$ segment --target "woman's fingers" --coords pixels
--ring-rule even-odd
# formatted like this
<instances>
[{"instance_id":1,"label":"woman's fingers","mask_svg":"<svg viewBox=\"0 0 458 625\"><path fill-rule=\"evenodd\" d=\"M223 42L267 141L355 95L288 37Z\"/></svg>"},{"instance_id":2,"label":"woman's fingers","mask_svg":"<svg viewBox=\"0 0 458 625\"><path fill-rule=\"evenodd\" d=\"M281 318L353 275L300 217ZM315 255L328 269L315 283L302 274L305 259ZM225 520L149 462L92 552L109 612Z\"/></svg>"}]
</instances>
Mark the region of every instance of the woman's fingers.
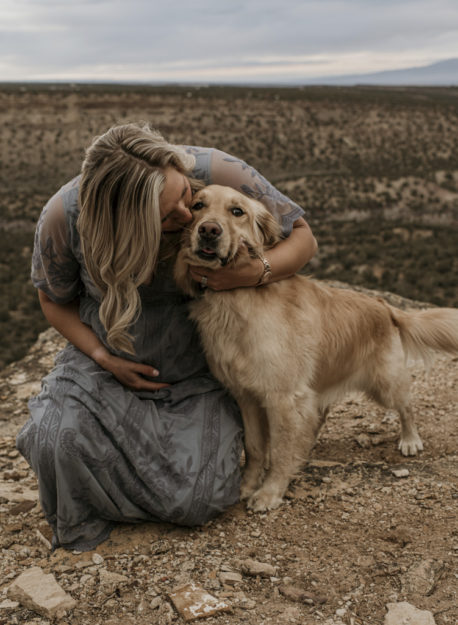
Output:
<instances>
[{"instance_id":1,"label":"woman's fingers","mask_svg":"<svg viewBox=\"0 0 458 625\"><path fill-rule=\"evenodd\" d=\"M146 378L155 378L159 375L159 371L154 367L119 357L112 357L110 360L110 365L108 369L116 378L120 382L124 385L136 390L149 390L153 391L170 386L169 384L162 382L155 382Z\"/></svg>"}]
</instances>

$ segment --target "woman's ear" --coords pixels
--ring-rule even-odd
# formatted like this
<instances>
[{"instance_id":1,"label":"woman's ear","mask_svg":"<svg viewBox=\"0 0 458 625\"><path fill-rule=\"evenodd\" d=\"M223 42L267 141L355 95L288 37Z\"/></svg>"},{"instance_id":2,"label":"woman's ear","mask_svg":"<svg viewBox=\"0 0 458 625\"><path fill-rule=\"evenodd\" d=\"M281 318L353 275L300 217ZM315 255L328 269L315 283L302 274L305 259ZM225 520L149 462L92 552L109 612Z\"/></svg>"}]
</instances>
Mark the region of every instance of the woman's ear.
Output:
<instances>
[{"instance_id":1,"label":"woman's ear","mask_svg":"<svg viewBox=\"0 0 458 625\"><path fill-rule=\"evenodd\" d=\"M256 214L256 224L261 234L263 241L263 246L266 248L272 247L282 239L281 227L270 213L264 207Z\"/></svg>"}]
</instances>

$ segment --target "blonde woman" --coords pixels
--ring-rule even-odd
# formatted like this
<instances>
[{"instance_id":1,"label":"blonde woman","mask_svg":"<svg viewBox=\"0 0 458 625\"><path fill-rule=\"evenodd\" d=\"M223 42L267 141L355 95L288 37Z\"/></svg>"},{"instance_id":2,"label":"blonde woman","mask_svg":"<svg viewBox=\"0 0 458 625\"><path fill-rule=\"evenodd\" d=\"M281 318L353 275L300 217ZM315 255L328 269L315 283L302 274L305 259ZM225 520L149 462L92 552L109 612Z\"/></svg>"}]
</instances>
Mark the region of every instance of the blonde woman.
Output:
<instances>
[{"instance_id":1,"label":"blonde woman","mask_svg":"<svg viewBox=\"0 0 458 625\"><path fill-rule=\"evenodd\" d=\"M210 374L194 327L187 316L187 299L178 292L172 278L173 261L170 252L182 228L192 220L191 208L193 187L211 182L231 186L259 198L283 225L285 239L268 253L272 281L292 275L313 256L317 244L303 217L303 210L271 186L259 173L241 161L215 149L173 146L147 126L128 124L112 128L89 146L80 176L65 185L45 206L37 225L31 275L47 320L70 342L57 358L54 370L43 380L41 393L30 401L30 418L17 437L17 445L38 476L41 505L54 534L54 546L88 551L107 538L115 522L167 521L189 526L204 523L238 499L242 430L236 403ZM230 265L210 273L194 267L192 276L214 290L257 286L265 277L265 265L257 258L241 269Z\"/></svg>"}]
</instances>

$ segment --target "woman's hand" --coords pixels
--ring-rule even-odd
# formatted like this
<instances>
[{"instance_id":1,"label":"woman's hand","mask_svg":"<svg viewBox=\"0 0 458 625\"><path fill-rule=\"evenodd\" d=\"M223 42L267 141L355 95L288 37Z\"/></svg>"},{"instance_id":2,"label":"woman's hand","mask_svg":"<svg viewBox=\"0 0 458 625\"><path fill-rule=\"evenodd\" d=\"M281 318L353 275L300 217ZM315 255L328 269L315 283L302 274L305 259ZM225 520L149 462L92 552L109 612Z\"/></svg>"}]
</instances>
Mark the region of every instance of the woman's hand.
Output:
<instances>
[{"instance_id":1,"label":"woman's hand","mask_svg":"<svg viewBox=\"0 0 458 625\"><path fill-rule=\"evenodd\" d=\"M170 386L169 384L160 382L155 382L145 379L145 376L151 378L157 377L159 373L154 367L140 363L135 362L121 357L115 356L103 347L101 347L92 354L93 359L103 368L113 374L120 383L134 390L144 390L155 391Z\"/></svg>"},{"instance_id":2,"label":"woman's hand","mask_svg":"<svg viewBox=\"0 0 458 625\"><path fill-rule=\"evenodd\" d=\"M190 266L190 273L194 281L201 283L202 277L207 277L206 287L216 291L233 289L243 287L252 287L257 285L264 271L264 266L262 262L259 258L251 258L246 254L238 257L236 262L217 269L212 269L201 266Z\"/></svg>"},{"instance_id":3,"label":"woman's hand","mask_svg":"<svg viewBox=\"0 0 458 625\"><path fill-rule=\"evenodd\" d=\"M134 362L111 354L96 335L93 330L82 322L79 316L79 303L77 299L65 304L60 304L53 301L43 292L38 290L42 310L50 324L82 352L93 359L100 366L113 374L120 383L135 390L146 390L155 391L170 386L169 384L147 380L144 376L152 378L156 377L160 374L155 368L144 364Z\"/></svg>"}]
</instances>

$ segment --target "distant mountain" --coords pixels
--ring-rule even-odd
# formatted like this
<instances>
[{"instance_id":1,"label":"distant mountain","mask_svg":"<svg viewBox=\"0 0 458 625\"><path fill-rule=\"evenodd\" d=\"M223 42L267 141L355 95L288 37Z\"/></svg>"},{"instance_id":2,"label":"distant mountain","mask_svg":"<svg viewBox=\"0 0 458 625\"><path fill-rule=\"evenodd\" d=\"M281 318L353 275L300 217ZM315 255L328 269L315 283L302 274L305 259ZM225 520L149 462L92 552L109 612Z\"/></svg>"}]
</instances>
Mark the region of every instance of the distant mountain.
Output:
<instances>
[{"instance_id":1,"label":"distant mountain","mask_svg":"<svg viewBox=\"0 0 458 625\"><path fill-rule=\"evenodd\" d=\"M453 58L425 66L405 68L406 69L384 71L368 74L361 74L345 75L307 79L303 82L306 84L335 85L354 85L359 84L393 86L458 86L458 58Z\"/></svg>"}]
</instances>

